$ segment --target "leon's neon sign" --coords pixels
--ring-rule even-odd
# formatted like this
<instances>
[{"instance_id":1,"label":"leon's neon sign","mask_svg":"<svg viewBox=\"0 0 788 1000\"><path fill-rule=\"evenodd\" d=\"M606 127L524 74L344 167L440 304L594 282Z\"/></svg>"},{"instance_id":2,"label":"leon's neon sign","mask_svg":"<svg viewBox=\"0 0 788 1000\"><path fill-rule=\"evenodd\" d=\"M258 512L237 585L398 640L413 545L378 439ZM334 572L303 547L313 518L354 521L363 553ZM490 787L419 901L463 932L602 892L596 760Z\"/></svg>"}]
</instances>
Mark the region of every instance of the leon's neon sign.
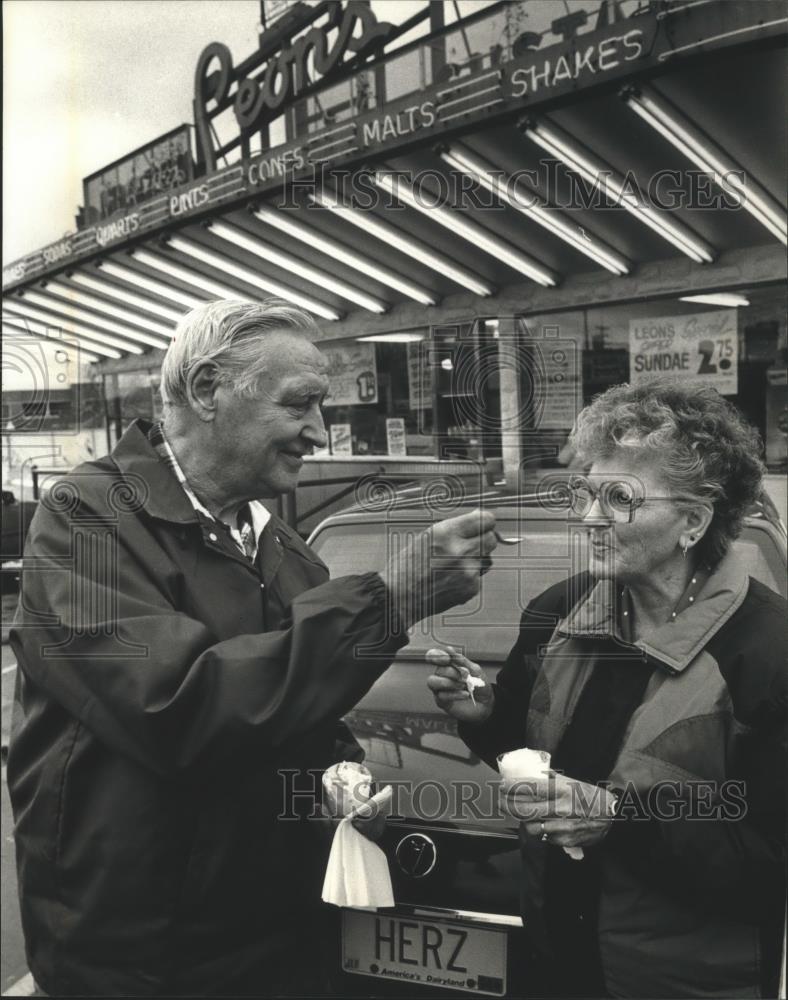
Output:
<instances>
[{"instance_id":1,"label":"leon's neon sign","mask_svg":"<svg viewBox=\"0 0 788 1000\"><path fill-rule=\"evenodd\" d=\"M262 71L255 77L245 77L239 80L233 101L234 112L242 134L249 134L259 129L282 113L284 107L319 77L328 77L342 66L346 53L363 54L384 45L395 26L387 22L379 22L369 6L360 0L349 0L348 4L332 3L327 22L318 27L314 27L270 58ZM206 162L213 160L210 136L208 103L215 100L217 108L227 106L232 85L237 76L229 48L221 43L212 43L201 54L195 73L195 121ZM329 34L338 28L334 41L329 41ZM215 60L219 67L208 72ZM310 61L315 74L310 79Z\"/></svg>"}]
</instances>

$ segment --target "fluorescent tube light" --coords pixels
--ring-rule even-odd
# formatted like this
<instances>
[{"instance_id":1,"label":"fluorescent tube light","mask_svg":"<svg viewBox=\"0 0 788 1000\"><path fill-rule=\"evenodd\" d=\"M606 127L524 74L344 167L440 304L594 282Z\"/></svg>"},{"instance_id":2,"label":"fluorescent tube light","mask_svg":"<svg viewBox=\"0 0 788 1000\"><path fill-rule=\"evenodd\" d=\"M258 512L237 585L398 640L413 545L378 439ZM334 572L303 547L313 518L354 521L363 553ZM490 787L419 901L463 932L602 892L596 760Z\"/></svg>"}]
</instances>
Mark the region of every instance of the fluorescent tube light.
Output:
<instances>
[{"instance_id":1,"label":"fluorescent tube light","mask_svg":"<svg viewBox=\"0 0 788 1000\"><path fill-rule=\"evenodd\" d=\"M490 296L493 291L492 287L474 275L445 258L433 252L424 245L402 235L400 231L366 211L358 211L341 204L335 194L323 191L308 195L311 201L331 211L344 221L373 236L479 296Z\"/></svg>"},{"instance_id":2,"label":"fluorescent tube light","mask_svg":"<svg viewBox=\"0 0 788 1000\"><path fill-rule=\"evenodd\" d=\"M140 315L118 307L73 288L58 281L51 281L44 286L47 293L57 293L70 303L87 307L106 314L111 317L115 317L125 323L129 323L139 326L147 333L155 334L168 341L172 334L172 325L167 326L148 320ZM144 335L140 333L140 339Z\"/></svg>"},{"instance_id":3,"label":"fluorescent tube light","mask_svg":"<svg viewBox=\"0 0 788 1000\"><path fill-rule=\"evenodd\" d=\"M392 288L424 305L434 305L436 300L427 290L402 278L391 271L349 250L341 244L327 238L295 221L284 213L263 206L254 211L254 215L261 221L312 247Z\"/></svg>"},{"instance_id":4,"label":"fluorescent tube light","mask_svg":"<svg viewBox=\"0 0 788 1000\"><path fill-rule=\"evenodd\" d=\"M193 308L203 304L204 300L194 297L148 277L136 271L111 261L105 261L98 264L99 270L148 291L188 307Z\"/></svg>"},{"instance_id":5,"label":"fluorescent tube light","mask_svg":"<svg viewBox=\"0 0 788 1000\"><path fill-rule=\"evenodd\" d=\"M485 229L455 211L435 206L427 206L416 196L411 186L400 177L394 182L390 176L378 170L373 176L374 183L393 197L403 202L482 250L543 286L548 287L556 285L556 276L536 261L519 252L506 243L494 237Z\"/></svg>"},{"instance_id":6,"label":"fluorescent tube light","mask_svg":"<svg viewBox=\"0 0 788 1000\"><path fill-rule=\"evenodd\" d=\"M146 265L156 269L169 276L193 285L219 298L252 301L250 297L234 289L208 278L201 274L175 264L168 260L143 250L134 250L132 254L133 258Z\"/></svg>"},{"instance_id":7,"label":"fluorescent tube light","mask_svg":"<svg viewBox=\"0 0 788 1000\"><path fill-rule=\"evenodd\" d=\"M501 174L482 159L463 149L453 146L440 153L442 159L455 170L470 175L480 184L503 201L540 225L612 273L620 275L627 274L630 269L629 263L604 243L580 231L578 227L569 223L554 209L532 203L532 198L525 200L517 195L517 191L512 189L511 178L504 179Z\"/></svg>"},{"instance_id":8,"label":"fluorescent tube light","mask_svg":"<svg viewBox=\"0 0 788 1000\"><path fill-rule=\"evenodd\" d=\"M6 312L16 315L26 320L32 320L45 326L61 330L74 336L95 341L97 345L107 346L122 351L139 354L143 353L142 348L137 344L123 339L87 329L74 322L53 316L40 309L31 307L25 302L15 298L4 303L3 308Z\"/></svg>"},{"instance_id":9,"label":"fluorescent tube light","mask_svg":"<svg viewBox=\"0 0 788 1000\"><path fill-rule=\"evenodd\" d=\"M388 343L410 343L424 341L424 334L413 332L396 332L394 333L387 333L359 336L355 338L357 341Z\"/></svg>"},{"instance_id":10,"label":"fluorescent tube light","mask_svg":"<svg viewBox=\"0 0 788 1000\"><path fill-rule=\"evenodd\" d=\"M338 279L299 260L295 257L236 228L221 222L212 222L207 227L210 232L221 239L247 250L264 260L274 264L338 295L372 312L379 314L385 313L388 307L385 303L366 294Z\"/></svg>"},{"instance_id":11,"label":"fluorescent tube light","mask_svg":"<svg viewBox=\"0 0 788 1000\"><path fill-rule=\"evenodd\" d=\"M532 140L604 193L609 193L617 203L662 237L698 263L710 262L714 259L709 247L682 225L673 221L664 213L658 212L625 189L623 179L608 167L581 150L553 127L528 121L520 126Z\"/></svg>"},{"instance_id":12,"label":"fluorescent tube light","mask_svg":"<svg viewBox=\"0 0 788 1000\"><path fill-rule=\"evenodd\" d=\"M81 272L76 272L71 275L71 280L95 291L125 303L156 314L172 322L177 322L183 313L161 305L148 299L127 292L108 282L103 281Z\"/></svg>"},{"instance_id":13,"label":"fluorescent tube light","mask_svg":"<svg viewBox=\"0 0 788 1000\"><path fill-rule=\"evenodd\" d=\"M757 185L718 148L700 136L696 128L662 98L650 91L627 88L622 92L625 103L637 114L701 170L712 178L716 184L732 197L770 232L784 244L788 244L788 220L785 212L764 192L758 190Z\"/></svg>"},{"instance_id":14,"label":"fluorescent tube light","mask_svg":"<svg viewBox=\"0 0 788 1000\"><path fill-rule=\"evenodd\" d=\"M680 297L680 301L690 302L728 307L745 307L750 305L749 301L745 296L738 294L721 292L717 293L698 294Z\"/></svg>"},{"instance_id":15,"label":"fluorescent tube light","mask_svg":"<svg viewBox=\"0 0 788 1000\"><path fill-rule=\"evenodd\" d=\"M74 351L74 345L63 341L53 335L39 332L27 321L20 319L15 323L9 321L9 317L4 317L2 323L2 329L12 335L26 334L35 339L41 340L58 345L64 350L70 349ZM101 348L93 347L91 351L82 348L81 341L78 346L80 360L91 362L99 361L99 355L118 359L122 356L120 352L107 348ZM20 323L28 325L16 325Z\"/></svg>"},{"instance_id":16,"label":"fluorescent tube light","mask_svg":"<svg viewBox=\"0 0 788 1000\"><path fill-rule=\"evenodd\" d=\"M49 298L34 291L24 291L24 303L32 303L54 316L56 322L61 323L63 319L57 319L58 312L64 314L70 322L71 318L79 324L87 324L88 328L98 327L102 334L96 333L96 337L132 353L142 353L142 349L136 350L140 344L157 347L163 346L160 338L150 337L135 330L129 330L121 324L103 320L83 310L76 308L61 300ZM107 336L102 332L107 330ZM118 337L123 338L119 342Z\"/></svg>"},{"instance_id":17,"label":"fluorescent tube light","mask_svg":"<svg viewBox=\"0 0 788 1000\"><path fill-rule=\"evenodd\" d=\"M295 292L289 288L256 273L197 244L178 236L173 236L168 241L172 249L216 268L234 277L257 287L271 295L278 296L327 320L339 320L340 314L333 309L311 298Z\"/></svg>"}]
</instances>

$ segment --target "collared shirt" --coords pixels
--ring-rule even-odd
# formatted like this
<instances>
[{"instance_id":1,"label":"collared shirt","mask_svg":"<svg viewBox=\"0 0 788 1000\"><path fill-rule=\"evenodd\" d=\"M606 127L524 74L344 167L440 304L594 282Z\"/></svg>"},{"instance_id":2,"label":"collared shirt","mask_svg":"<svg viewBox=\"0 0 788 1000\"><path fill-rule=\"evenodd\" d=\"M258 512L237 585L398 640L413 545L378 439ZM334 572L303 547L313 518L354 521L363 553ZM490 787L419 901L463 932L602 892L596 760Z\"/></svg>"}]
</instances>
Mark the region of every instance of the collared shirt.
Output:
<instances>
[{"instance_id":1,"label":"collared shirt","mask_svg":"<svg viewBox=\"0 0 788 1000\"><path fill-rule=\"evenodd\" d=\"M256 558L261 534L272 515L259 500L250 500L247 506L251 520L250 531L242 527L244 507L239 511L239 525L234 527L216 518L201 502L191 488L180 465L165 436L161 423L156 423L150 431L148 437L159 456L173 473L182 487L194 510L228 530L231 536L243 554L253 562Z\"/></svg>"}]
</instances>

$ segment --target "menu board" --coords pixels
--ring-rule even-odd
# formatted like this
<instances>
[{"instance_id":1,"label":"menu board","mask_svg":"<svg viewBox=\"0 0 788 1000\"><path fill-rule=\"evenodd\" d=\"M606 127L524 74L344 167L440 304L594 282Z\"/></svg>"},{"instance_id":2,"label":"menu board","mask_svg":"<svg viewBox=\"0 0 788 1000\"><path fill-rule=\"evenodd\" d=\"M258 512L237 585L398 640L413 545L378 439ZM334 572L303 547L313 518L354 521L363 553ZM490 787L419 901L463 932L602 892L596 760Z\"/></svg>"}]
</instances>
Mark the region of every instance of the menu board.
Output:
<instances>
[{"instance_id":1,"label":"menu board","mask_svg":"<svg viewBox=\"0 0 788 1000\"><path fill-rule=\"evenodd\" d=\"M121 211L131 212L141 203L156 195L166 194L192 180L193 174L189 127L184 125L84 179L85 226L91 226Z\"/></svg>"}]
</instances>

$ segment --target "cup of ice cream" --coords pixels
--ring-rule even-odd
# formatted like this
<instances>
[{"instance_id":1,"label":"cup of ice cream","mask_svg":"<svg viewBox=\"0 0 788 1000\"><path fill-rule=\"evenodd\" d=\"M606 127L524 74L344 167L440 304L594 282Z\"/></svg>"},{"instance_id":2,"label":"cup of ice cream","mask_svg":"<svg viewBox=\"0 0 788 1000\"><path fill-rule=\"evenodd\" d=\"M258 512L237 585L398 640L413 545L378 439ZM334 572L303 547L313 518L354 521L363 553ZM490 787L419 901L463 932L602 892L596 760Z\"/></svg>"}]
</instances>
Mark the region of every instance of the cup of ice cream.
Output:
<instances>
[{"instance_id":1,"label":"cup of ice cream","mask_svg":"<svg viewBox=\"0 0 788 1000\"><path fill-rule=\"evenodd\" d=\"M333 815L342 817L350 815L353 811L368 803L371 797L373 779L369 770L362 764L350 761L344 761L331 766L325 771L322 780L327 806Z\"/></svg>"},{"instance_id":2,"label":"cup of ice cream","mask_svg":"<svg viewBox=\"0 0 788 1000\"><path fill-rule=\"evenodd\" d=\"M549 774L551 754L545 751L523 748L500 754L497 758L498 767L505 787L510 787L518 782L547 778Z\"/></svg>"},{"instance_id":3,"label":"cup of ice cream","mask_svg":"<svg viewBox=\"0 0 788 1000\"><path fill-rule=\"evenodd\" d=\"M520 748L497 756L498 769L503 779L504 788L510 788L518 783L548 778L550 772L551 754L545 751L524 748ZM581 847L564 847L565 853L574 860L582 860L584 853Z\"/></svg>"}]
</instances>

